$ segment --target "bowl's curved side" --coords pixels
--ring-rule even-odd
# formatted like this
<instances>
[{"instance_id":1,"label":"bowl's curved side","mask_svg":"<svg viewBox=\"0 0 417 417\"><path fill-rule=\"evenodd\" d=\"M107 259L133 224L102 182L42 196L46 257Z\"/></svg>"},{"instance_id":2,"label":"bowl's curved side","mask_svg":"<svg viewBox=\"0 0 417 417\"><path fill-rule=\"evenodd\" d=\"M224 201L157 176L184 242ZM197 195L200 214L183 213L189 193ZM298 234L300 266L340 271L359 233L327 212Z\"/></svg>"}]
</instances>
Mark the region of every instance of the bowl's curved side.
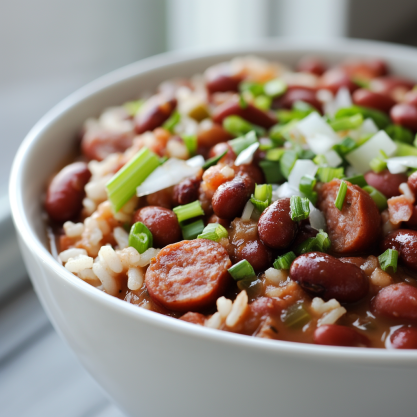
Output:
<instances>
[{"instance_id":1,"label":"bowl's curved side","mask_svg":"<svg viewBox=\"0 0 417 417\"><path fill-rule=\"evenodd\" d=\"M91 115L97 115L104 107L132 99L138 91L154 88L162 80L181 75L192 75L212 64L242 53L254 53L269 59L278 59L291 64L303 54L314 53L334 61L348 54L360 57L379 56L386 58L396 72L409 76L417 71L417 54L415 50L375 43L339 42L328 45L307 45L286 41L264 46L212 54L207 56L196 53L158 56L119 70L94 82L70 96L45 116L28 135L18 152L13 167L10 185L10 200L24 258L36 290L54 325L68 342L86 367L115 400L131 415L159 415L163 413L174 415L250 415L262 410L263 415L280 409L283 415L326 414L350 415L354 411L375 413L380 409L383 414L397 410L410 411L414 404L412 388L416 382L417 355L413 352L392 352L361 349L338 349L283 342L272 342L201 328L137 308L98 291L71 274L56 262L48 251L40 200L46 181L73 147L73 138L84 120ZM393 378L401 383L392 384Z\"/></svg>"}]
</instances>

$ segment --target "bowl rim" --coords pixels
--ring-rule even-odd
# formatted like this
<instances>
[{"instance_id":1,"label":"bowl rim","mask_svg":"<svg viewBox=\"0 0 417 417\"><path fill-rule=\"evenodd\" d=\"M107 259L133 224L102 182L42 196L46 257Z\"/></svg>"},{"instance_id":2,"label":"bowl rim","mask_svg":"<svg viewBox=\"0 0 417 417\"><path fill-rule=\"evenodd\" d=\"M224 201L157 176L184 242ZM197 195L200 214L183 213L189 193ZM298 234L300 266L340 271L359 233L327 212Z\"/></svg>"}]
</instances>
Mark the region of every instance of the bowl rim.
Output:
<instances>
[{"instance_id":1,"label":"bowl rim","mask_svg":"<svg viewBox=\"0 0 417 417\"><path fill-rule=\"evenodd\" d=\"M282 38L265 40L239 47L207 50L203 52L195 49L162 53L133 63L108 73L80 88L57 104L40 119L29 132L20 146L13 162L9 186L9 194L12 217L18 233L32 249L33 255L67 283L90 298L92 302L97 302L117 313L129 316L168 331L178 332L182 335L219 343L230 344L237 348L255 349L276 354L284 354L295 357L310 357L323 360L333 360L365 364L394 364L417 363L417 352L412 350L395 350L326 346L303 343L262 339L198 326L132 305L124 301L98 290L80 279L65 269L42 244L30 226L23 204L23 174L26 161L31 159L31 151L42 138L49 125L61 117L65 117L65 113L92 95L99 94L102 89L167 65L197 61L204 58L219 58L232 54L236 55L275 52L309 52L313 54L342 52L348 54L372 52L372 55L384 57L388 54L388 58L394 60L401 57L409 60L414 53L417 66L417 49L410 47L382 42L340 39L323 42L319 41Z\"/></svg>"}]
</instances>

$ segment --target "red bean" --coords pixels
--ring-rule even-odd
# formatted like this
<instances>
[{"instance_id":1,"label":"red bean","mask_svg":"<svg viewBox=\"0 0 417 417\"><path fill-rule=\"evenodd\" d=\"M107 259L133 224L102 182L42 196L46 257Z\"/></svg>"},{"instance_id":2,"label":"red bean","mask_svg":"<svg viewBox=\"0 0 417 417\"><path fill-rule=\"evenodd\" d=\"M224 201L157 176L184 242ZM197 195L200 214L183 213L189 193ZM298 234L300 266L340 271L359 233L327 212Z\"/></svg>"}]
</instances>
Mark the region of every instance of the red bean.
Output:
<instances>
[{"instance_id":1,"label":"red bean","mask_svg":"<svg viewBox=\"0 0 417 417\"><path fill-rule=\"evenodd\" d=\"M290 277L295 281L308 293L314 297L320 297L327 301L334 298L341 302L355 302L361 299L367 294L369 285L367 277L361 269L353 264L342 262L330 255L319 252L311 252L297 257L292 264L290 270Z\"/></svg>"},{"instance_id":2,"label":"red bean","mask_svg":"<svg viewBox=\"0 0 417 417\"><path fill-rule=\"evenodd\" d=\"M374 298L372 304L372 309L375 315L397 321L404 321L404 320L417 323L417 288L405 283L399 283L390 285L382 289Z\"/></svg>"},{"instance_id":3,"label":"red bean","mask_svg":"<svg viewBox=\"0 0 417 417\"><path fill-rule=\"evenodd\" d=\"M391 76L384 76L375 78L371 81L369 86L370 90L386 95L390 96L394 99L396 99L396 93L400 90L405 92L412 89L415 83L409 80L403 78Z\"/></svg>"},{"instance_id":4,"label":"red bean","mask_svg":"<svg viewBox=\"0 0 417 417\"><path fill-rule=\"evenodd\" d=\"M314 343L322 345L336 346L357 347L369 347L370 343L369 339L355 330L347 327L335 324L331 324L318 327L314 332Z\"/></svg>"},{"instance_id":5,"label":"red bean","mask_svg":"<svg viewBox=\"0 0 417 417\"><path fill-rule=\"evenodd\" d=\"M211 215L207 223L218 223L224 227L227 228L230 226L230 221L226 219L222 219L217 216L214 214L212 215Z\"/></svg>"},{"instance_id":6,"label":"red bean","mask_svg":"<svg viewBox=\"0 0 417 417\"><path fill-rule=\"evenodd\" d=\"M212 118L215 123L222 124L224 118L233 115L237 115L241 117L249 122L262 127L268 129L277 123L277 119L273 113L267 112L260 109L249 103L243 108L240 104L238 99L234 97L223 104L217 107L214 111Z\"/></svg>"},{"instance_id":7,"label":"red bean","mask_svg":"<svg viewBox=\"0 0 417 417\"><path fill-rule=\"evenodd\" d=\"M292 248L296 248L299 245L308 239L316 236L318 232L317 230L312 228L309 224L305 224L304 222L300 222L298 229L298 231L296 237L291 246Z\"/></svg>"},{"instance_id":8,"label":"red bean","mask_svg":"<svg viewBox=\"0 0 417 417\"><path fill-rule=\"evenodd\" d=\"M197 145L198 147L197 152L202 155L206 157L210 149L214 146L220 143L226 142L228 140L233 138L221 125L217 124L213 124L209 129L202 130L198 132L197 139Z\"/></svg>"},{"instance_id":9,"label":"red bean","mask_svg":"<svg viewBox=\"0 0 417 417\"><path fill-rule=\"evenodd\" d=\"M156 257L152 259L145 276L145 283L148 291L153 300L164 307L176 311L201 311L214 306L217 298L223 295L231 278L228 272L231 262L225 249L218 243L204 239L196 239L189 241L182 241L163 248Z\"/></svg>"},{"instance_id":10,"label":"red bean","mask_svg":"<svg viewBox=\"0 0 417 417\"><path fill-rule=\"evenodd\" d=\"M302 58L298 63L296 67L296 71L310 73L315 75L320 76L326 71L326 66L324 62L318 58L316 57L307 57L309 56Z\"/></svg>"},{"instance_id":11,"label":"red bean","mask_svg":"<svg viewBox=\"0 0 417 417\"><path fill-rule=\"evenodd\" d=\"M182 181L178 184L174 186L173 193L173 201L175 206L188 204L198 199L199 195L200 178L188 178Z\"/></svg>"},{"instance_id":12,"label":"red bean","mask_svg":"<svg viewBox=\"0 0 417 417\"><path fill-rule=\"evenodd\" d=\"M405 229L399 229L388 234L384 239L381 246L383 251L390 249L394 249L399 251L399 258L406 266L415 271L417 271L417 231Z\"/></svg>"},{"instance_id":13,"label":"red bean","mask_svg":"<svg viewBox=\"0 0 417 417\"><path fill-rule=\"evenodd\" d=\"M283 198L276 201L264 210L258 222L258 231L260 239L268 246L274 249L285 249L292 243L296 236L298 227L297 223L293 221L290 216L290 198Z\"/></svg>"},{"instance_id":14,"label":"red bean","mask_svg":"<svg viewBox=\"0 0 417 417\"><path fill-rule=\"evenodd\" d=\"M410 129L417 132L417 107L410 104L405 103L401 103L394 106L390 111L390 115L394 123Z\"/></svg>"},{"instance_id":15,"label":"red bean","mask_svg":"<svg viewBox=\"0 0 417 417\"><path fill-rule=\"evenodd\" d=\"M85 195L84 188L91 176L91 174L86 163L82 162L75 162L63 168L53 179L48 188L45 204L45 208L50 218L55 221L62 222L73 219L79 214L82 208L82 201Z\"/></svg>"},{"instance_id":16,"label":"red bean","mask_svg":"<svg viewBox=\"0 0 417 417\"><path fill-rule=\"evenodd\" d=\"M392 174L387 169L377 173L371 170L364 175L365 179L369 185L375 188L383 194L388 198L400 195L399 187L401 183L407 182L407 175L403 174Z\"/></svg>"},{"instance_id":17,"label":"red bean","mask_svg":"<svg viewBox=\"0 0 417 417\"><path fill-rule=\"evenodd\" d=\"M250 179L257 184L263 184L265 181L264 175L261 169L257 166L253 164L244 164L242 165L233 167L237 175L245 175L249 176Z\"/></svg>"},{"instance_id":18,"label":"red bean","mask_svg":"<svg viewBox=\"0 0 417 417\"><path fill-rule=\"evenodd\" d=\"M176 98L170 98L163 95L155 95L146 101L144 105L135 117L135 128L137 133L140 134L147 131L151 131L160 126L167 120L175 109L177 104Z\"/></svg>"},{"instance_id":19,"label":"red bean","mask_svg":"<svg viewBox=\"0 0 417 417\"><path fill-rule=\"evenodd\" d=\"M319 192L319 207L325 215L329 236L332 243L332 250L339 253L351 253L363 251L369 251L369 247L378 239L380 232L381 219L378 208L368 193L357 186L347 182L347 190L343 205L342 210L337 209L334 203L339 190L341 181L337 179L323 185Z\"/></svg>"},{"instance_id":20,"label":"red bean","mask_svg":"<svg viewBox=\"0 0 417 417\"><path fill-rule=\"evenodd\" d=\"M394 349L417 349L417 327L401 327L393 332L390 338L390 347Z\"/></svg>"},{"instance_id":21,"label":"red bean","mask_svg":"<svg viewBox=\"0 0 417 417\"><path fill-rule=\"evenodd\" d=\"M335 95L339 89L343 87L347 88L351 93L359 87L352 82L349 75L343 70L339 68L334 68L327 71L323 74L320 82L321 88L330 90Z\"/></svg>"},{"instance_id":22,"label":"red bean","mask_svg":"<svg viewBox=\"0 0 417 417\"><path fill-rule=\"evenodd\" d=\"M252 266L256 272L264 271L271 265L272 257L271 253L264 245L259 239L256 240L248 241L239 246L235 253L237 262L246 259Z\"/></svg>"},{"instance_id":23,"label":"red bean","mask_svg":"<svg viewBox=\"0 0 417 417\"><path fill-rule=\"evenodd\" d=\"M344 63L341 67L348 73L350 77L354 77L359 79L363 79L367 80L386 75L388 72L387 64L383 61L378 59L370 59L372 60L360 61L349 61Z\"/></svg>"},{"instance_id":24,"label":"red bean","mask_svg":"<svg viewBox=\"0 0 417 417\"><path fill-rule=\"evenodd\" d=\"M410 104L417 107L417 90L415 90L413 89L405 94L404 98L404 102L408 104Z\"/></svg>"},{"instance_id":25,"label":"red bean","mask_svg":"<svg viewBox=\"0 0 417 417\"><path fill-rule=\"evenodd\" d=\"M296 88L292 88L287 91L279 100L275 101L275 108L283 107L284 108L291 109L296 101L301 101L305 102L316 108L320 112L322 112L322 106L320 101L316 97L316 91L311 89L298 87Z\"/></svg>"},{"instance_id":26,"label":"red bean","mask_svg":"<svg viewBox=\"0 0 417 417\"><path fill-rule=\"evenodd\" d=\"M240 216L247 201L253 192L255 187L255 184L247 175L235 177L233 180L220 185L214 194L212 200L212 205L214 213L219 217L223 219L233 219Z\"/></svg>"},{"instance_id":27,"label":"red bean","mask_svg":"<svg viewBox=\"0 0 417 417\"><path fill-rule=\"evenodd\" d=\"M416 197L417 197L417 172L415 172L409 176L407 180L408 185Z\"/></svg>"},{"instance_id":28,"label":"red bean","mask_svg":"<svg viewBox=\"0 0 417 417\"><path fill-rule=\"evenodd\" d=\"M397 103L389 96L385 95L365 89L358 89L353 93L352 97L354 104L361 106L370 108L378 110L384 112L388 113L392 107Z\"/></svg>"},{"instance_id":29,"label":"red bean","mask_svg":"<svg viewBox=\"0 0 417 417\"><path fill-rule=\"evenodd\" d=\"M146 227L150 230L153 236L154 247L162 248L170 244L177 242L182 239L181 230L176 216L174 212L166 208L155 206L146 206L136 211L133 218L133 223L140 222L144 223Z\"/></svg>"},{"instance_id":30,"label":"red bean","mask_svg":"<svg viewBox=\"0 0 417 417\"><path fill-rule=\"evenodd\" d=\"M226 63L222 63L211 67L207 69L205 73L206 85L207 91L211 94L218 92L238 91L239 84L243 79L242 74L233 74L230 65Z\"/></svg>"}]
</instances>

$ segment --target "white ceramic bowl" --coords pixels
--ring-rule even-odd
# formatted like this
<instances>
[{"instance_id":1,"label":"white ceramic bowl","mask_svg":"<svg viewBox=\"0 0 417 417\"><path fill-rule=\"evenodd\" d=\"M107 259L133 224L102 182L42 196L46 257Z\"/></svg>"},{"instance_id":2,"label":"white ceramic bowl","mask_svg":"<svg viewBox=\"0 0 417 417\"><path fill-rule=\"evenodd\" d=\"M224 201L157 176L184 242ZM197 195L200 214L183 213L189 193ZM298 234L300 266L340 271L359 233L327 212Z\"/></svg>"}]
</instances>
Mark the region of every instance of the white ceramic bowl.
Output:
<instances>
[{"instance_id":1,"label":"white ceramic bowl","mask_svg":"<svg viewBox=\"0 0 417 417\"><path fill-rule=\"evenodd\" d=\"M385 58L395 73L417 79L417 50L386 44L357 41L341 41L324 45L300 43L282 40L237 50L207 54L193 53L189 54L169 53L150 58L118 70L84 87L56 106L29 133L19 150L13 165L10 188L11 207L25 262L37 293L55 328L68 343L86 368L124 411L130 416L229 416L301 416L416 415L417 352L354 348L338 348L259 339L200 327L139 308L101 292L85 283L59 265L49 252L42 214L41 197L48 179L74 147L74 137L87 117L97 115L104 108L131 99L141 91L155 88L163 80L178 76L188 76L202 71L211 64L242 54L253 54L291 64L304 54L316 54L333 63L347 56Z\"/></svg>"}]
</instances>

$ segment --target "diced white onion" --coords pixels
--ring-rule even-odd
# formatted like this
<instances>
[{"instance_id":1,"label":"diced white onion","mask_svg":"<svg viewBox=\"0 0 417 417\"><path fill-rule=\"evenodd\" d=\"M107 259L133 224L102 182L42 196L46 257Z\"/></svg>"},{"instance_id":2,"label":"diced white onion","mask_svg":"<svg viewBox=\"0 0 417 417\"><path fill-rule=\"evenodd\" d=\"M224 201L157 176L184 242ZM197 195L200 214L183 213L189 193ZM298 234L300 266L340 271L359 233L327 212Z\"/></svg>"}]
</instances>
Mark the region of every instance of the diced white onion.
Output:
<instances>
[{"instance_id":1,"label":"diced white onion","mask_svg":"<svg viewBox=\"0 0 417 417\"><path fill-rule=\"evenodd\" d=\"M369 170L371 160L380 156L380 151L385 152L387 156L392 156L396 152L397 146L386 133L387 132L381 130L366 142L358 148L345 155L345 157L358 173L363 174Z\"/></svg>"},{"instance_id":2,"label":"diced white onion","mask_svg":"<svg viewBox=\"0 0 417 417\"><path fill-rule=\"evenodd\" d=\"M241 220L246 221L250 220L252 213L254 209L254 206L250 200L248 200L244 208L241 218Z\"/></svg>"},{"instance_id":3,"label":"diced white onion","mask_svg":"<svg viewBox=\"0 0 417 417\"><path fill-rule=\"evenodd\" d=\"M334 117L337 111L342 108L346 108L352 106L352 101L350 93L348 89L343 87L338 90L336 95L333 100L328 100L330 101L325 102L324 107L325 113L330 117Z\"/></svg>"},{"instance_id":4,"label":"diced white onion","mask_svg":"<svg viewBox=\"0 0 417 417\"><path fill-rule=\"evenodd\" d=\"M235 166L238 166L252 163L253 157L255 153L259 146L259 142L256 142L251 145L240 153L234 162Z\"/></svg>"},{"instance_id":5,"label":"diced white onion","mask_svg":"<svg viewBox=\"0 0 417 417\"><path fill-rule=\"evenodd\" d=\"M294 196L303 196L303 195L299 189L291 186L288 182L284 182L278 189L275 193L278 198L282 198Z\"/></svg>"},{"instance_id":6,"label":"diced white onion","mask_svg":"<svg viewBox=\"0 0 417 417\"><path fill-rule=\"evenodd\" d=\"M318 209L310 202L309 206L310 210L309 219L311 227L317 230L323 229L325 232L326 228L326 221L324 216L322 212Z\"/></svg>"},{"instance_id":7,"label":"diced white onion","mask_svg":"<svg viewBox=\"0 0 417 417\"><path fill-rule=\"evenodd\" d=\"M306 141L310 149L317 155L326 153L328 151L335 145L339 143L341 139L318 133L319 134L312 135L306 137Z\"/></svg>"},{"instance_id":8,"label":"diced white onion","mask_svg":"<svg viewBox=\"0 0 417 417\"><path fill-rule=\"evenodd\" d=\"M197 155L185 161L187 165L191 166L192 167L201 167L204 165L205 161L202 155Z\"/></svg>"},{"instance_id":9,"label":"diced white onion","mask_svg":"<svg viewBox=\"0 0 417 417\"><path fill-rule=\"evenodd\" d=\"M402 173L407 171L407 168L417 168L417 156L403 156L401 157L396 157L390 158L386 160L388 169L392 174Z\"/></svg>"},{"instance_id":10,"label":"diced white onion","mask_svg":"<svg viewBox=\"0 0 417 417\"><path fill-rule=\"evenodd\" d=\"M171 158L162 165L156 168L145 180L141 185L137 187L137 196L144 196L177 184L184 179L197 174L200 169L198 166L191 166L185 161L174 158Z\"/></svg>"},{"instance_id":11,"label":"diced white onion","mask_svg":"<svg viewBox=\"0 0 417 417\"><path fill-rule=\"evenodd\" d=\"M305 175L309 175L314 177L319 167L310 160L297 160L288 178L288 182L291 187L297 188L298 190L301 178Z\"/></svg>"},{"instance_id":12,"label":"diced white onion","mask_svg":"<svg viewBox=\"0 0 417 417\"><path fill-rule=\"evenodd\" d=\"M337 152L332 149L331 149L323 154L325 156L327 163L328 166L332 167L336 167L340 165L343 161Z\"/></svg>"},{"instance_id":13,"label":"diced white onion","mask_svg":"<svg viewBox=\"0 0 417 417\"><path fill-rule=\"evenodd\" d=\"M361 126L356 129L353 129L349 131L349 137L350 137L356 141L357 141L364 137L365 136L372 134L376 134L378 132L378 128L372 119L368 118L366 119L365 119Z\"/></svg>"},{"instance_id":14,"label":"diced white onion","mask_svg":"<svg viewBox=\"0 0 417 417\"><path fill-rule=\"evenodd\" d=\"M326 123L323 119L317 112L313 112L299 122L297 124L297 128L305 137L312 136L319 134L322 135L327 136L334 139L338 139L336 134L328 123Z\"/></svg>"}]
</instances>

